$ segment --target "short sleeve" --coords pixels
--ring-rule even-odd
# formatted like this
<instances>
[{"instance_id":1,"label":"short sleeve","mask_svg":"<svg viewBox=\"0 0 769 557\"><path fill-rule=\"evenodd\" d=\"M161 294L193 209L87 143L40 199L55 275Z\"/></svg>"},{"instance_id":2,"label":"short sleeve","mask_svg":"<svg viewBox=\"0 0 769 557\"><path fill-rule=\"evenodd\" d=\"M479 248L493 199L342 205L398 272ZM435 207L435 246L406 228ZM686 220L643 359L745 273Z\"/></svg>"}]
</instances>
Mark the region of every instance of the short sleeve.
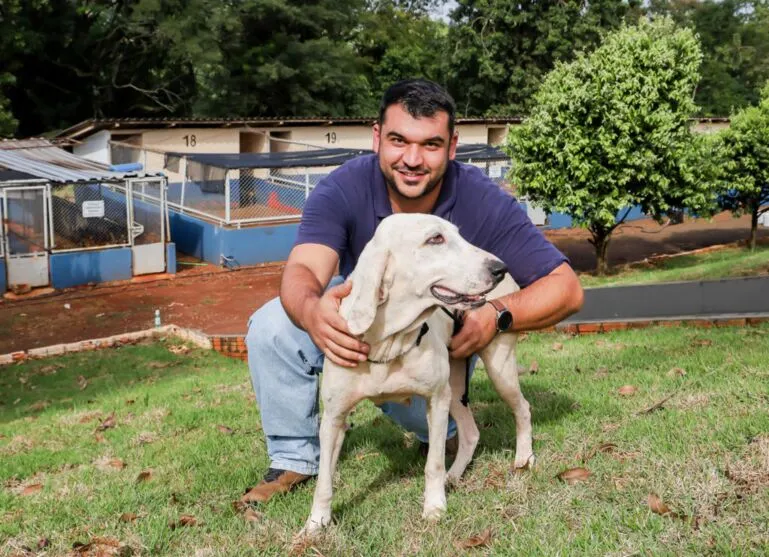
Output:
<instances>
[{"instance_id":1,"label":"short sleeve","mask_svg":"<svg viewBox=\"0 0 769 557\"><path fill-rule=\"evenodd\" d=\"M557 267L568 260L544 235L533 223L520 203L511 195L492 183L491 187L485 189L484 202L478 204L484 211L482 236L486 238L486 245L480 246L498 257L506 264L511 275L519 286L525 287L553 271Z\"/></svg>"},{"instance_id":2,"label":"short sleeve","mask_svg":"<svg viewBox=\"0 0 769 557\"><path fill-rule=\"evenodd\" d=\"M349 206L341 189L330 176L322 179L309 195L304 207L295 245L312 243L325 245L333 249L341 256L347 247L348 235Z\"/></svg>"}]
</instances>

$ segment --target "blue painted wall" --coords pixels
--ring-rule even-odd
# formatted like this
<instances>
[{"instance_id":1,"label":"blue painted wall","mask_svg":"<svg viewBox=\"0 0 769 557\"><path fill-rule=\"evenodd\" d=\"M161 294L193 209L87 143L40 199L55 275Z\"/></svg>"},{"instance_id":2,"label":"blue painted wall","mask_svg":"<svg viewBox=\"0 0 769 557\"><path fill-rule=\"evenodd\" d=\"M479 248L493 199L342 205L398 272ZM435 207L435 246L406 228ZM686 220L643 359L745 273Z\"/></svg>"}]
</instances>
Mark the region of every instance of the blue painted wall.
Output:
<instances>
[{"instance_id":1,"label":"blue painted wall","mask_svg":"<svg viewBox=\"0 0 769 557\"><path fill-rule=\"evenodd\" d=\"M568 228L572 227L572 216L565 214L556 212L548 215L548 223L546 228L553 229ZM644 218L647 216L642 212L641 206L634 206L630 211L625 219L626 222ZM627 209L626 208L619 211L615 217L615 220L619 220L624 214Z\"/></svg>"},{"instance_id":2,"label":"blue painted wall","mask_svg":"<svg viewBox=\"0 0 769 557\"><path fill-rule=\"evenodd\" d=\"M7 290L7 283L6 264L4 259L0 258L0 296Z\"/></svg>"},{"instance_id":3,"label":"blue painted wall","mask_svg":"<svg viewBox=\"0 0 769 557\"><path fill-rule=\"evenodd\" d=\"M233 258L233 263L241 265L251 265L268 262L283 261L287 258L296 236L298 223L285 224L234 229L225 229L217 225L171 210L170 215L171 236L174 240L178 251L217 265L221 264L222 256Z\"/></svg>"},{"instance_id":4,"label":"blue painted wall","mask_svg":"<svg viewBox=\"0 0 769 557\"><path fill-rule=\"evenodd\" d=\"M95 282L104 282L116 280L126 280L132 278L132 252L130 248L115 248L83 252L58 253L50 255L50 270L52 286L56 288L65 288Z\"/></svg>"}]
</instances>

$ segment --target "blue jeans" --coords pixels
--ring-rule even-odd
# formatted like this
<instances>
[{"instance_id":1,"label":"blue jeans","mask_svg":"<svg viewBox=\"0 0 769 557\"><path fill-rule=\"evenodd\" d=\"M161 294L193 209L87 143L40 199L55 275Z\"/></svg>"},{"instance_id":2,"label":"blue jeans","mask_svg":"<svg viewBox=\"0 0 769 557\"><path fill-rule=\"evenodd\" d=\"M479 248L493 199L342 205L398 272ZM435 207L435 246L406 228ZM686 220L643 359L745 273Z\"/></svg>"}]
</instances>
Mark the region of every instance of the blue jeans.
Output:
<instances>
[{"instance_id":1,"label":"blue jeans","mask_svg":"<svg viewBox=\"0 0 769 557\"><path fill-rule=\"evenodd\" d=\"M272 467L310 475L317 475L320 449L318 435L319 429L319 375L323 366L324 356L305 331L296 327L288 318L278 297L264 305L250 317L246 339L249 368L267 444L267 448ZM419 440L427 442L428 434L425 399L416 396L411 398L411 404L384 403L380 407L385 414L408 431L414 432ZM450 419L446 438L456 435L456 423ZM341 283L341 278L335 278L330 286Z\"/></svg>"}]
</instances>

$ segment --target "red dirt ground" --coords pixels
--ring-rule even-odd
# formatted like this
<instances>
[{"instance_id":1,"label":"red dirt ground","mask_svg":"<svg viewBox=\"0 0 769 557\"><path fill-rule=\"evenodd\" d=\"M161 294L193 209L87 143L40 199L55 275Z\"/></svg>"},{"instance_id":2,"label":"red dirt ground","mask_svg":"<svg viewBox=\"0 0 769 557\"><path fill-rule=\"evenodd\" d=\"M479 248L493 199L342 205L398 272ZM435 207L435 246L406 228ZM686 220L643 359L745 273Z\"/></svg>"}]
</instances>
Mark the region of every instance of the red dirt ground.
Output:
<instances>
[{"instance_id":1,"label":"red dirt ground","mask_svg":"<svg viewBox=\"0 0 769 557\"><path fill-rule=\"evenodd\" d=\"M180 266L181 272L173 278L71 289L40 297L0 301L0 354L66 342L96 338L153 327L154 309L160 309L163 324L171 323L213 334L244 334L250 313L277 294L282 268L281 263L230 271L213 266ZM700 220L662 227L649 220L633 221L622 226L616 231L609 249L610 261L613 265L642 260L652 255L676 253L711 245L735 242L746 238L749 228L749 218L734 219L728 214L721 214L711 221ZM590 271L595 263L592 246L588 244L585 230L551 230L545 234L570 258L577 271ZM769 239L769 229L760 229L760 237Z\"/></svg>"}]
</instances>

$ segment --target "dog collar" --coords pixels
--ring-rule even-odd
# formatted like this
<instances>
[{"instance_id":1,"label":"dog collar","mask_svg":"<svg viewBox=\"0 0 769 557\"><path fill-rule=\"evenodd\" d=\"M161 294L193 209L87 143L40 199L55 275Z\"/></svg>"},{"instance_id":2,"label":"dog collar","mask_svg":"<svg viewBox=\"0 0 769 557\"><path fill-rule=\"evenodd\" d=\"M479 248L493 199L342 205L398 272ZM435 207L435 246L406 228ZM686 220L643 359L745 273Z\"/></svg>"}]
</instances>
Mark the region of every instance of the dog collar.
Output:
<instances>
[{"instance_id":1,"label":"dog collar","mask_svg":"<svg viewBox=\"0 0 769 557\"><path fill-rule=\"evenodd\" d=\"M414 348L419 346L423 337L424 337L430 329L426 321L421 327L415 343L410 347L403 352L392 358L385 360L375 360L369 359L368 361L372 363L383 364L389 363L393 361L398 358L403 356L409 352Z\"/></svg>"}]
</instances>

